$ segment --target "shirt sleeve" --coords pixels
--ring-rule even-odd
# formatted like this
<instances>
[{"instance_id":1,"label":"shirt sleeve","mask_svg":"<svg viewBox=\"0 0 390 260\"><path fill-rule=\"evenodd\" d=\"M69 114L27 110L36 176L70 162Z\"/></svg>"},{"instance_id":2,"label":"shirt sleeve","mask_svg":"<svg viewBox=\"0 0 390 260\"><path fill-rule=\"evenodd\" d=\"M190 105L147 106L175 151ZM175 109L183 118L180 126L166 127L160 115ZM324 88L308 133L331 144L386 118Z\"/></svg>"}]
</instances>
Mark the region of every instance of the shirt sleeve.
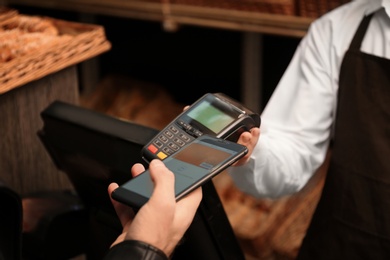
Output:
<instances>
[{"instance_id":1,"label":"shirt sleeve","mask_svg":"<svg viewBox=\"0 0 390 260\"><path fill-rule=\"evenodd\" d=\"M324 160L329 143L337 92L338 78L332 67L335 61L332 45L332 23L326 19L322 19L312 24L307 34L300 43L287 69L266 106L261 116L262 120L260 139L253 152L249 162L242 166L229 168L229 172L235 183L241 190L256 197L276 198L293 193L301 189Z\"/></svg>"},{"instance_id":2,"label":"shirt sleeve","mask_svg":"<svg viewBox=\"0 0 390 260\"><path fill-rule=\"evenodd\" d=\"M128 259L135 260L168 260L168 257L164 253L164 252L157 248L149 244L145 243L141 241L133 240L126 240L112 247L107 254L103 260L124 260Z\"/></svg>"}]
</instances>

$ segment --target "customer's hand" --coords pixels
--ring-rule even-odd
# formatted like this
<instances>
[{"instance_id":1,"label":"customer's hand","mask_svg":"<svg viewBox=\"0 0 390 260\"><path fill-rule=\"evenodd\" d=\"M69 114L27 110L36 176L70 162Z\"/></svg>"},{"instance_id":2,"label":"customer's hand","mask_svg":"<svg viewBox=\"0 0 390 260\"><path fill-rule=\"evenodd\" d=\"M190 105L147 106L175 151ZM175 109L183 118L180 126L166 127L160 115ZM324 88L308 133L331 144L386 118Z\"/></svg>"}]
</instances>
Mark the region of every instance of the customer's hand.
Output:
<instances>
[{"instance_id":1,"label":"customer's hand","mask_svg":"<svg viewBox=\"0 0 390 260\"><path fill-rule=\"evenodd\" d=\"M160 249L165 252L167 256L170 256L177 244L181 239L191 223L202 198L202 190L199 188L189 194L184 198L176 202L174 192L174 176L172 172L168 170L162 161L156 159L150 162L149 168L152 179L154 183L154 190L152 195L148 202L138 211L135 217L131 208L112 199L111 200L123 227L123 232L115 241L112 246L124 240L139 240L150 244ZM135 164L131 170L133 177L144 171L142 164ZM111 183L108 188L109 195L119 186L115 183Z\"/></svg>"}]
</instances>

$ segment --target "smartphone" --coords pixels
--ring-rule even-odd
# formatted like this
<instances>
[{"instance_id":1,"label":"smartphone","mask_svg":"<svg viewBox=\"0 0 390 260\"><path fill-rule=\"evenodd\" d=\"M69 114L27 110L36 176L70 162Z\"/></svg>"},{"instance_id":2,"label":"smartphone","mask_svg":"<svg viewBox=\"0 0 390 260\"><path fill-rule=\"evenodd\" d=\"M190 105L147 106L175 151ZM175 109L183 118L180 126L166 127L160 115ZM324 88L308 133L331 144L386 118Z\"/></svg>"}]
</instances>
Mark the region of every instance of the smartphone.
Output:
<instances>
[{"instance_id":1,"label":"smartphone","mask_svg":"<svg viewBox=\"0 0 390 260\"><path fill-rule=\"evenodd\" d=\"M180 200L183 197L209 180L241 158L248 152L247 147L228 140L221 139L213 136L203 135L185 146L177 152L168 157L163 161L167 168L171 170L175 176L175 192L176 200ZM151 195L154 187L149 170L147 170L118 187L112 194L112 198L123 203L133 207L139 208L147 202Z\"/></svg>"},{"instance_id":2,"label":"smartphone","mask_svg":"<svg viewBox=\"0 0 390 260\"><path fill-rule=\"evenodd\" d=\"M237 101L222 93L207 93L199 99L179 115L171 122L150 141L143 148L141 152L144 160L148 162L156 158L163 160L200 136L205 134L214 136L236 142L243 131L247 131L254 127L260 127L260 116L242 105Z\"/></svg>"}]
</instances>

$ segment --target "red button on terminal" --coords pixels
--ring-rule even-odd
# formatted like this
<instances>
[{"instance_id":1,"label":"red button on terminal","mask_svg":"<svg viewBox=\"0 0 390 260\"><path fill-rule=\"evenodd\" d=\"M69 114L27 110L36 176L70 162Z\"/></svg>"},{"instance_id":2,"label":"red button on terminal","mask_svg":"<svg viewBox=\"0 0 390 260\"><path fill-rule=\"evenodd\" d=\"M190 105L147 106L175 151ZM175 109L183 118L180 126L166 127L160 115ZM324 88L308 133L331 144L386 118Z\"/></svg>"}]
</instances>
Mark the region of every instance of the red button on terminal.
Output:
<instances>
[{"instance_id":1,"label":"red button on terminal","mask_svg":"<svg viewBox=\"0 0 390 260\"><path fill-rule=\"evenodd\" d=\"M152 144L148 146L148 150L154 154L158 151L158 148Z\"/></svg>"}]
</instances>

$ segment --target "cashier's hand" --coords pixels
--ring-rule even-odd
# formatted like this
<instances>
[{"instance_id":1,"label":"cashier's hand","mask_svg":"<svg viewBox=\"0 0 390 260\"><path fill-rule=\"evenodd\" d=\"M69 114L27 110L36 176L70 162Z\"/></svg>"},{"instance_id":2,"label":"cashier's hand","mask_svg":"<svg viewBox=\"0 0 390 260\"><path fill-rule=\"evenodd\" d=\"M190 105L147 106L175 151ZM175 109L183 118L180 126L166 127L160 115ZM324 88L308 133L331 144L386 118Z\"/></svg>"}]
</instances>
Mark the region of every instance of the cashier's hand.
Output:
<instances>
[{"instance_id":1,"label":"cashier's hand","mask_svg":"<svg viewBox=\"0 0 390 260\"><path fill-rule=\"evenodd\" d=\"M249 132L247 131L242 133L237 143L241 144L247 147L248 149L248 153L234 164L232 165L235 166L239 166L245 164L249 159L260 137L260 128L256 127L253 127Z\"/></svg>"},{"instance_id":2,"label":"cashier's hand","mask_svg":"<svg viewBox=\"0 0 390 260\"><path fill-rule=\"evenodd\" d=\"M202 190L199 188L189 194L184 198L176 202L174 194L174 175L165 165L162 161L156 159L151 161L149 168L152 179L154 183L154 190L152 195L148 202L140 209L134 217L134 213L131 208L112 199L111 200L114 207L123 227L123 232L112 245L113 246L125 240L137 240L145 242L154 246L164 251L167 256L171 255L174 249L192 222L198 207L202 198ZM135 164L131 170L133 176L136 176L145 170L142 164ZM108 188L109 195L119 186L115 183L111 183Z\"/></svg>"}]
</instances>

